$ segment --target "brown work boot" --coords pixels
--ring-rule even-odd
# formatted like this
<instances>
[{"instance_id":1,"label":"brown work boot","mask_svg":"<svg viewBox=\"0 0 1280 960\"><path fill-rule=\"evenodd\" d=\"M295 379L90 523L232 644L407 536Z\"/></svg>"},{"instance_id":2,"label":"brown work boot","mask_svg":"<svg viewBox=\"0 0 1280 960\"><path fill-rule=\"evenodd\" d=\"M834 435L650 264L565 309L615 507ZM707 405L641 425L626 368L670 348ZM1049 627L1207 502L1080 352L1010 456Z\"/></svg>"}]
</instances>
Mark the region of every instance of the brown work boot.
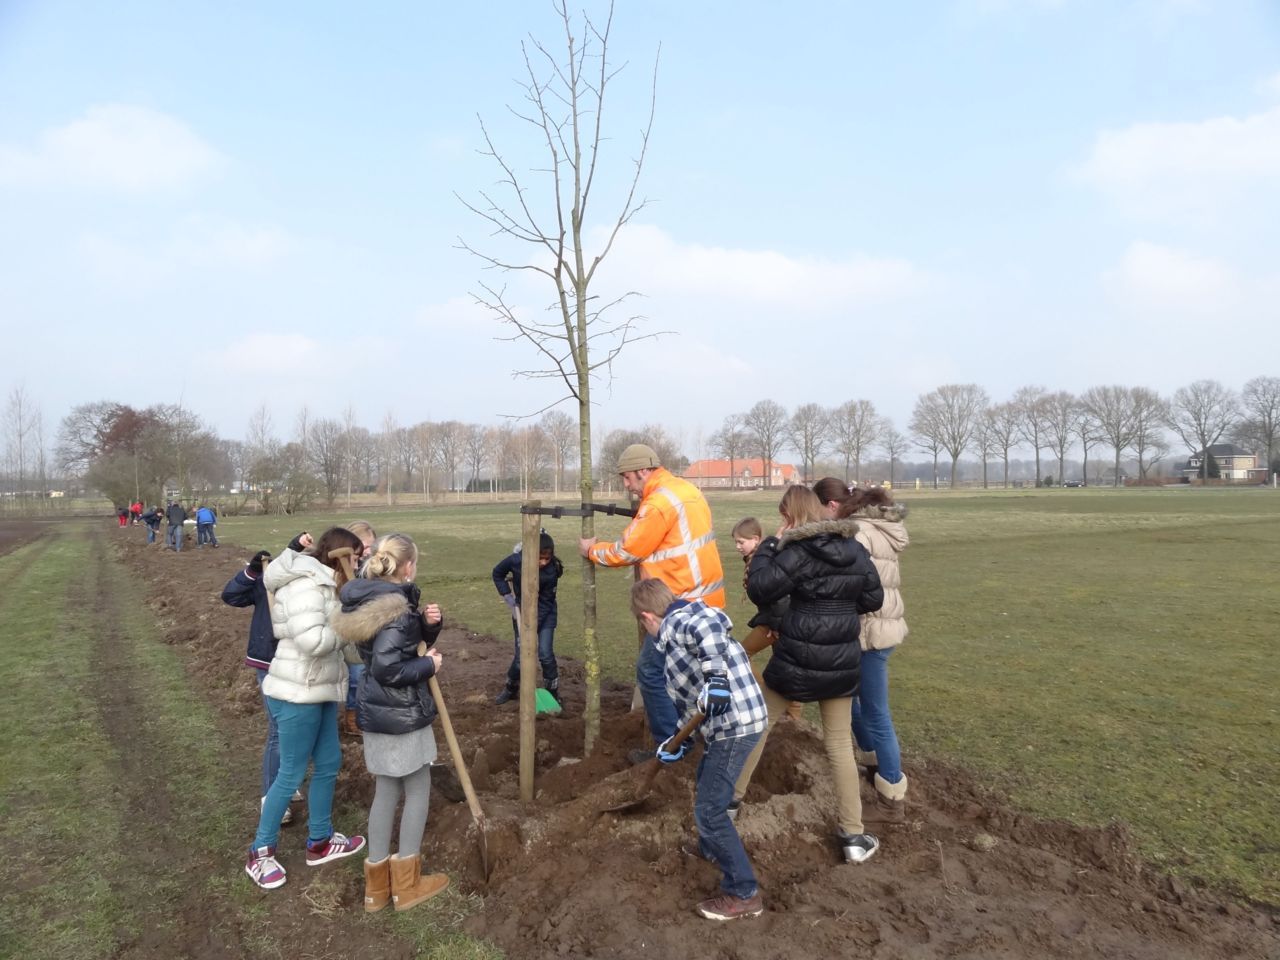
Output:
<instances>
[{"instance_id":1,"label":"brown work boot","mask_svg":"<svg viewBox=\"0 0 1280 960\"><path fill-rule=\"evenodd\" d=\"M390 858L390 872L392 899L396 911L407 910L444 891L449 885L449 878L443 874L421 875L421 857L416 855L409 857L394 856Z\"/></svg>"},{"instance_id":2,"label":"brown work boot","mask_svg":"<svg viewBox=\"0 0 1280 960\"><path fill-rule=\"evenodd\" d=\"M764 909L762 900L758 892L749 897L743 898L724 893L701 902L697 906L697 912L704 918L721 921L733 920L762 914Z\"/></svg>"},{"instance_id":3,"label":"brown work boot","mask_svg":"<svg viewBox=\"0 0 1280 960\"><path fill-rule=\"evenodd\" d=\"M381 861L375 862L367 859L364 864L365 885L364 908L366 912L375 912L387 906L391 901L391 888L390 857L384 857Z\"/></svg>"}]
</instances>

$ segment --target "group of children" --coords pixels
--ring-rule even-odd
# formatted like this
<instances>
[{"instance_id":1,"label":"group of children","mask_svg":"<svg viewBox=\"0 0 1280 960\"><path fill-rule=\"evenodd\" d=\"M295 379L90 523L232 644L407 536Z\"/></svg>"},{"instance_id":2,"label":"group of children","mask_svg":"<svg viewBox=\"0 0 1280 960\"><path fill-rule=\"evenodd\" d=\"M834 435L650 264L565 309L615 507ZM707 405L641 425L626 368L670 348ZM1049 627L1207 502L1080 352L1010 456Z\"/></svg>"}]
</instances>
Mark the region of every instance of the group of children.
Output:
<instances>
[{"instance_id":1,"label":"group of children","mask_svg":"<svg viewBox=\"0 0 1280 960\"><path fill-rule=\"evenodd\" d=\"M717 864L723 873L720 894L697 903L698 914L717 921L756 916L764 910L755 874L734 824L772 722L806 703L817 703L839 803L838 838L846 861L861 864L875 855L880 841L864 829L853 736L886 807L884 820L900 819L906 786L887 709L887 672L874 711L859 703L859 672L868 634L887 633L861 626L875 616L902 621L896 555L906 544L904 528L874 558L868 547L866 520L900 525L903 515L882 492L861 494L842 485L825 500L808 487L790 487L781 498L779 534L767 537L754 517L734 526L734 543L744 560L744 587L758 611L742 644L731 637L732 623L723 611L700 600L679 600L660 579L642 579L632 587L630 609L661 652L666 689L683 726L693 719L706 745L697 769L694 817L699 839L690 852ZM429 801L435 707L427 684L444 660L433 644L442 624L439 606L420 603L417 546L403 533L376 538L363 522L326 531L316 543L303 533L278 558L260 550L224 589L224 602L254 608L246 663L256 670L268 717L268 739L263 758L260 820L245 869L257 885L270 889L286 882L285 870L275 857L280 825L287 822L309 763L315 765L309 790L306 864L315 865L357 853L366 847L365 837L342 835L331 824L333 788L341 761L337 707L356 688L347 716L362 733L366 765L377 781L369 819L365 910L408 909L448 887L445 874L422 875L420 851ZM539 541L538 656L545 688L559 700L559 675L554 652L557 584L564 570L545 531ZM519 612L522 558L519 548L492 568L493 584L515 620L515 655L496 703L512 700L520 687ZM657 760L675 764L690 752L692 737L674 746L674 737L657 746ZM750 655L769 646L774 649L763 672L753 669ZM390 853L394 813L403 798L396 855ZM349 677L343 653L364 671L359 682ZM345 554L360 562L354 577L341 561ZM893 635L892 647L905 636L905 620ZM868 724L868 712L884 716Z\"/></svg>"}]
</instances>

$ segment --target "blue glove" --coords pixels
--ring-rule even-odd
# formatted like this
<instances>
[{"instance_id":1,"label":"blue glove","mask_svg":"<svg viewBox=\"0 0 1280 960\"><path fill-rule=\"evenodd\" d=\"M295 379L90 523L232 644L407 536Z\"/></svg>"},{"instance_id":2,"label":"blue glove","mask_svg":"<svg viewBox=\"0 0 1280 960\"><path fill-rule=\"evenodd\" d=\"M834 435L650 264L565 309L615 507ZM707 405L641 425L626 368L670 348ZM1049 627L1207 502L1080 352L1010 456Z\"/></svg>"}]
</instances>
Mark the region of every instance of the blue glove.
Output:
<instances>
[{"instance_id":1,"label":"blue glove","mask_svg":"<svg viewBox=\"0 0 1280 960\"><path fill-rule=\"evenodd\" d=\"M513 619L519 619L519 607L513 593L502 594L502 599L507 606Z\"/></svg>"},{"instance_id":2,"label":"blue glove","mask_svg":"<svg viewBox=\"0 0 1280 960\"><path fill-rule=\"evenodd\" d=\"M709 717L715 717L722 716L730 710L731 704L731 693L728 678L720 674L709 674L706 679L706 683L697 700L698 709L705 715Z\"/></svg>"},{"instance_id":3,"label":"blue glove","mask_svg":"<svg viewBox=\"0 0 1280 960\"><path fill-rule=\"evenodd\" d=\"M691 748L691 738L687 738L677 747L672 750L668 749L668 745L673 738L669 738L657 747L656 756L663 764L668 764L676 762L683 758L687 754Z\"/></svg>"}]
</instances>

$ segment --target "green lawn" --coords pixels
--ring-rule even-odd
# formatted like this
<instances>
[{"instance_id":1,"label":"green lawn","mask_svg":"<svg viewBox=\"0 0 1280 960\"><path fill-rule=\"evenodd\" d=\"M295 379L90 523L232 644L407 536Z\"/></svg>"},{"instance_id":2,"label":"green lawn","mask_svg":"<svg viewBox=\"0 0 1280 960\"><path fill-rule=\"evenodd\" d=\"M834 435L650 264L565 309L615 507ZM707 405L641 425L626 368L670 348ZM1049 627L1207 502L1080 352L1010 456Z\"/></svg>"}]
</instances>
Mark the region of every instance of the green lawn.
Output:
<instances>
[{"instance_id":1,"label":"green lawn","mask_svg":"<svg viewBox=\"0 0 1280 960\"><path fill-rule=\"evenodd\" d=\"M1011 793L1018 804L1034 812L1094 824L1120 818L1130 823L1147 856L1168 869L1280 906L1280 798L1273 786L1280 781L1280 671L1273 644L1280 551L1280 497L1270 490L1135 489L941 493L904 491L913 543L904 557L903 575L911 637L893 659L894 714L906 755L960 759ZM450 616L479 631L505 635L510 621L492 586L488 571L519 539L520 519L515 503L363 513L382 532L398 529L416 537L423 552L419 582ZM600 575L601 639L605 673L627 679L634 658L635 628L625 609L629 574L609 570ZM754 513L769 530L776 520L777 492L711 497L730 592L729 613L740 624L749 616L729 531L740 517ZM566 561L556 648L567 655L581 655L577 520L546 521ZM355 519L341 513L293 518L227 518L218 529L225 540L279 549L298 528L319 532L328 522ZM601 517L598 534L615 535L623 521Z\"/></svg>"}]
</instances>

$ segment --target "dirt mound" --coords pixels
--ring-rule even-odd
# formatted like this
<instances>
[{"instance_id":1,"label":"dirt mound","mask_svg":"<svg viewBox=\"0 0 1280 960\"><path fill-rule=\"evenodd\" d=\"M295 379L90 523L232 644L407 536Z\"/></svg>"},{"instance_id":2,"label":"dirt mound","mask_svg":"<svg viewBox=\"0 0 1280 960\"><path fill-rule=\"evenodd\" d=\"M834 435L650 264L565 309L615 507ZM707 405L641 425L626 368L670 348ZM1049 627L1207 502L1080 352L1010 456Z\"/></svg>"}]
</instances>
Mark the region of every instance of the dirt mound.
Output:
<instances>
[{"instance_id":1,"label":"dirt mound","mask_svg":"<svg viewBox=\"0 0 1280 960\"><path fill-rule=\"evenodd\" d=\"M511 958L696 956L740 960L781 957L861 955L878 958L1280 958L1280 928L1269 913L1220 899L1145 867L1121 824L1099 830L1028 818L979 786L961 768L919 759L908 767L912 788L907 824L880 831L882 851L862 867L843 864L832 838L836 805L818 731L806 723L784 720L775 728L737 824L759 876L767 911L760 919L716 926L695 916L692 905L717 891L718 869L681 853L681 841L693 837L692 800L697 757L660 771L649 799L633 813L601 813L602 809L630 795L636 778L624 754L644 742L643 717L630 711L630 686L605 685L601 739L594 754L582 759L582 666L564 661L565 714L539 718L537 730L537 797L527 807L518 800L518 713L515 704L492 706L511 654L510 644L448 624L439 644L447 657L440 681L486 815L490 873L484 877L474 824L451 770L439 766L424 851L430 869L447 869L456 884L483 896L483 908L465 922L465 930L498 943ZM132 570L155 585L150 601L170 641L188 647L195 683L233 715L261 709L251 672L241 666L248 618L220 604L218 591L244 559L234 548L176 555L129 541L120 552ZM357 743L346 744L338 795L367 804L373 791ZM342 901L356 918L358 890ZM227 870L239 869L230 853Z\"/></svg>"}]
</instances>

